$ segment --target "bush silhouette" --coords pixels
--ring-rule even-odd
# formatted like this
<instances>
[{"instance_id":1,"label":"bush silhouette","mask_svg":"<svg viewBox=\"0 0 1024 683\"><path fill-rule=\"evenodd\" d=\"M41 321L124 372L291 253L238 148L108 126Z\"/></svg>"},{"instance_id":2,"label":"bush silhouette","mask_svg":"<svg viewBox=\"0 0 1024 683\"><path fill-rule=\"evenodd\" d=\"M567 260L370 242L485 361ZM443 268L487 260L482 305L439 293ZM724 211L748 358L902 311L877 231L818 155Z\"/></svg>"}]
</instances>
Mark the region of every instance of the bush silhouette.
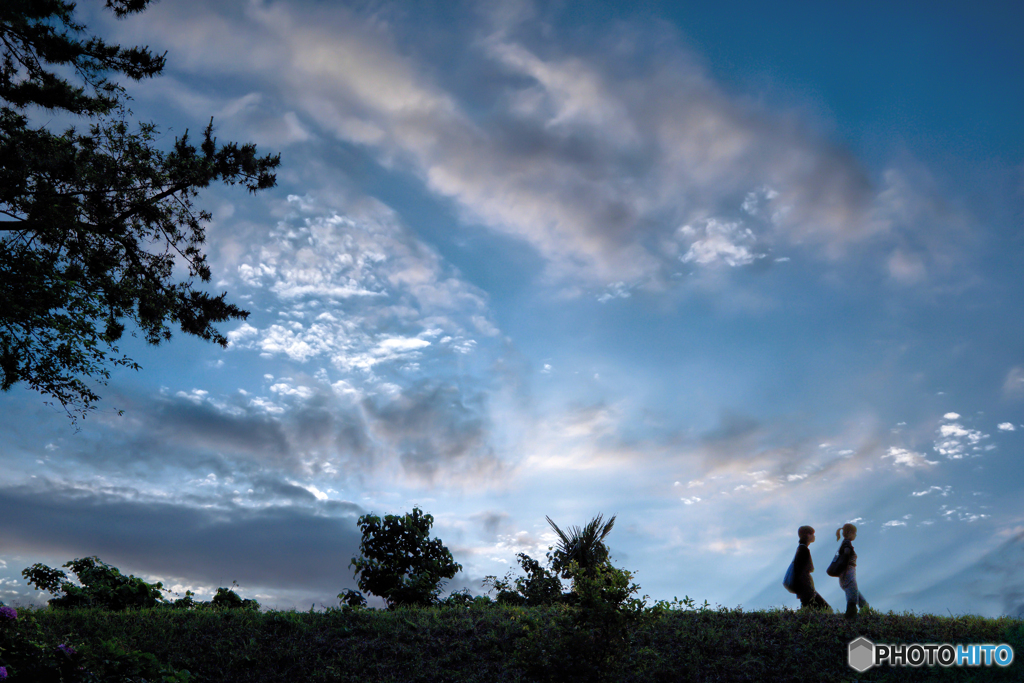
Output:
<instances>
[{"instance_id":1,"label":"bush silhouette","mask_svg":"<svg viewBox=\"0 0 1024 683\"><path fill-rule=\"evenodd\" d=\"M516 558L526 575L513 578L510 571L502 580L493 575L485 577L484 584L490 585L492 590L497 592L495 600L501 604L532 606L552 604L563 600L562 584L557 574L544 568L538 561L524 553L518 553Z\"/></svg>"},{"instance_id":2,"label":"bush silhouette","mask_svg":"<svg viewBox=\"0 0 1024 683\"><path fill-rule=\"evenodd\" d=\"M65 572L38 563L22 571L22 576L38 590L44 590L56 596L47 603L55 608L96 607L117 611L133 608L153 607L163 602L162 593L163 586L161 582L150 584L135 576L124 576L118 569L103 562L95 556L71 560L63 565L74 573L81 586L76 585L69 580Z\"/></svg>"},{"instance_id":3,"label":"bush silhouette","mask_svg":"<svg viewBox=\"0 0 1024 683\"><path fill-rule=\"evenodd\" d=\"M260 606L259 602L253 599L243 599L232 590L224 587L220 587L210 603L215 607L231 609L246 609L259 610Z\"/></svg>"}]
</instances>

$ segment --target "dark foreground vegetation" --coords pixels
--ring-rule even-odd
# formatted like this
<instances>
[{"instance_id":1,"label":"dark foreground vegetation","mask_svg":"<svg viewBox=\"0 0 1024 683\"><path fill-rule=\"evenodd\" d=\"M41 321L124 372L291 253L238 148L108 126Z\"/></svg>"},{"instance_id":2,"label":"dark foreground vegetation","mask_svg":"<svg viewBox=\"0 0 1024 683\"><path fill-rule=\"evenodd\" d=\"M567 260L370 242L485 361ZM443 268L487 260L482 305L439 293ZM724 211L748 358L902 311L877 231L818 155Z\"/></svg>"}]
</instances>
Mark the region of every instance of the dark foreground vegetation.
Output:
<instances>
[{"instance_id":1,"label":"dark foreground vegetation","mask_svg":"<svg viewBox=\"0 0 1024 683\"><path fill-rule=\"evenodd\" d=\"M19 610L19 620L0 625L0 643L8 644L12 628L30 630L39 643L66 643L81 650L107 651L109 662L138 660L144 653L160 666L122 679L114 670L92 680L257 682L262 681L402 681L723 681L1024 680L1024 664L1016 660L1009 668L876 668L859 675L847 666L847 643L861 634L878 643L1009 643L1019 656L1024 656L1024 622L1018 619L866 613L851 623L838 614L787 610L751 611L694 607L692 602L643 609L621 624L613 620L590 619L575 606L520 607L478 603L460 607L400 608L389 610L347 608L305 613L227 609L178 610L159 608L114 612L92 608ZM42 679L11 677L10 682Z\"/></svg>"},{"instance_id":2,"label":"dark foreground vegetation","mask_svg":"<svg viewBox=\"0 0 1024 683\"><path fill-rule=\"evenodd\" d=\"M793 681L953 680L960 681L1024 681L1024 664L975 668L876 668L859 675L848 666L848 643L861 635L878 644L1009 645L1024 658L1024 620L881 613L865 609L854 621L830 612L785 609L754 612L698 605L691 598L647 604L629 571L612 565L604 541L616 521L598 516L585 526L562 529L548 519L559 540L546 556L546 566L522 552L516 557L522 571L484 580L494 598L459 592L440 598L443 583L461 569L442 542L428 535L434 518L417 509L407 515L361 516L361 555L351 560L359 588L383 599L388 609L368 609L362 592L349 589L338 595L341 606L320 611L261 611L259 603L222 586L210 601L196 601L192 593L169 601L163 587L124 573L92 556L63 564L72 574L37 563L21 572L29 584L54 596L46 609L0 608L0 679L8 683L113 683L392 682Z\"/></svg>"}]
</instances>

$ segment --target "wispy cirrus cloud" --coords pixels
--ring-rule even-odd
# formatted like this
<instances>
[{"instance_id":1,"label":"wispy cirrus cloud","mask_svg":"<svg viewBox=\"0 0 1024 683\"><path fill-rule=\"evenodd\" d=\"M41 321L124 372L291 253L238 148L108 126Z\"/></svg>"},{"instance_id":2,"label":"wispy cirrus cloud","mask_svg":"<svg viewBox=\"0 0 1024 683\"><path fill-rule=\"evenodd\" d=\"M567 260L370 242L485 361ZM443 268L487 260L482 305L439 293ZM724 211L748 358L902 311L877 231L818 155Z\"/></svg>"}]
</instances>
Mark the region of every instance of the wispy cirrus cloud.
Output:
<instances>
[{"instance_id":1,"label":"wispy cirrus cloud","mask_svg":"<svg viewBox=\"0 0 1024 683\"><path fill-rule=\"evenodd\" d=\"M893 165L874 181L849 152L813 130L801 113L772 110L725 91L677 38L661 28L622 25L613 34L596 35L591 48L556 48L521 21L531 12L497 13L451 26L429 26L430 32L457 30L474 67L465 77L488 86L476 90L472 103L459 83L436 77L412 31L405 46L397 38L402 13L264 2L238 6L211 3L198 12L159 7L161 39L189 52L185 63L242 78L260 79L275 90L245 97L289 103L281 115L295 140L306 139L308 128L369 150L388 168L411 171L436 195L451 199L469 221L528 242L545 260L552 278L600 287L615 283L663 288L673 274L688 267L745 266L781 248L810 248L833 259L855 244L880 239L883 267L895 281L915 283L953 256L928 235L955 233L968 219L943 203L926 171L912 165ZM234 105L242 113L250 108L241 100Z\"/></svg>"},{"instance_id":2,"label":"wispy cirrus cloud","mask_svg":"<svg viewBox=\"0 0 1024 683\"><path fill-rule=\"evenodd\" d=\"M1016 399L1024 397L1024 366L1015 366L1009 370L1003 384L1003 391L1005 396Z\"/></svg>"}]
</instances>

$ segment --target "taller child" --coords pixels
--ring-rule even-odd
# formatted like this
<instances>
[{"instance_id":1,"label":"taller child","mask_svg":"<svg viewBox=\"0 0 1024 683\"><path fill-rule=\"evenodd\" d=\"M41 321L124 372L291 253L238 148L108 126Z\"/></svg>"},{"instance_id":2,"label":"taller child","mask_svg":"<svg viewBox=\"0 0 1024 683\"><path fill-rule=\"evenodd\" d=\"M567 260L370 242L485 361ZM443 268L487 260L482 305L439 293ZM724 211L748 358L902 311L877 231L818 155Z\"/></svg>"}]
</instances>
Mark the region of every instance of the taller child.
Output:
<instances>
[{"instance_id":1,"label":"taller child","mask_svg":"<svg viewBox=\"0 0 1024 683\"><path fill-rule=\"evenodd\" d=\"M809 526L802 526L797 530L800 542L794 558L793 565L796 593L800 600L803 607L831 610L830 606L815 589L813 578L811 574L814 570L812 558L808 546L815 541L815 530Z\"/></svg>"}]
</instances>

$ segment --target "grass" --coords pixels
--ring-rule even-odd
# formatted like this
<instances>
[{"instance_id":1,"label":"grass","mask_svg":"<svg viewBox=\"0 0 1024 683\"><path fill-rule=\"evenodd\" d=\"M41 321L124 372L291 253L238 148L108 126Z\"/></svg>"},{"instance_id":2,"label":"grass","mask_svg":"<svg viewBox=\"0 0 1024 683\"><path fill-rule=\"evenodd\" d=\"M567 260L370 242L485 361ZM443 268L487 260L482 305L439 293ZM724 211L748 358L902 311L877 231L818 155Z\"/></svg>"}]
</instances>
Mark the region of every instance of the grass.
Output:
<instances>
[{"instance_id":1,"label":"grass","mask_svg":"<svg viewBox=\"0 0 1024 683\"><path fill-rule=\"evenodd\" d=\"M1010 667L970 667L873 668L860 675L847 665L847 643L861 635L877 643L1008 643L1024 658L1024 622L1020 619L867 612L851 623L839 615L785 609L747 612L737 609L645 610L624 623L604 624L581 620L577 611L563 606L527 608L491 605L460 608L377 610L330 610L323 612L158 609L116 613L91 609L31 611L42 632L56 641L73 633L84 639L114 639L127 648L152 653L163 663L188 672L199 682L309 681L479 682L552 680L679 681L919 681L1024 680L1024 664L1017 658Z\"/></svg>"}]
</instances>

